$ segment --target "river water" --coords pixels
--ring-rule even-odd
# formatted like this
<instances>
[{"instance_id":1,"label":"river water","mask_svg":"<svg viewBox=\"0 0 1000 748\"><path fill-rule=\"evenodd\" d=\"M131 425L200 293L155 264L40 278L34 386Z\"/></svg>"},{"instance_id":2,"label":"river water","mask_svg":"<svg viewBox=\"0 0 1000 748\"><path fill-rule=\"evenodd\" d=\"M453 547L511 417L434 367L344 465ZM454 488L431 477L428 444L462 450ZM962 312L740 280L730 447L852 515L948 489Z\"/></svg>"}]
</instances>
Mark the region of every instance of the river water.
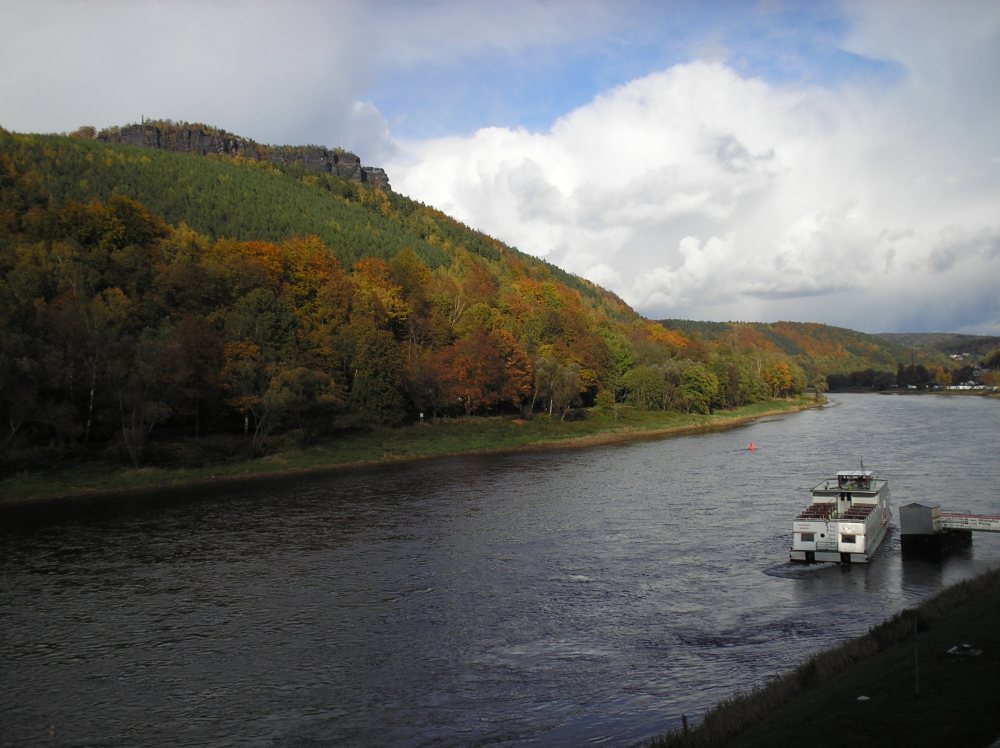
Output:
<instances>
[{"instance_id":1,"label":"river water","mask_svg":"<svg viewBox=\"0 0 1000 748\"><path fill-rule=\"evenodd\" d=\"M937 563L900 560L898 531L892 531L870 566L794 566L786 562L792 519L818 481L860 463L889 479L895 505L934 499L947 508L1000 514L999 402L966 397L835 395L827 408L759 421L733 430L590 449L449 459L290 480L204 495L4 510L0 515L0 745L60 745L297 746L358 745L630 745L676 726L684 714L694 720L716 701L793 668L807 656L854 635L960 579L1000 566L1000 536L977 533L972 547Z\"/></svg>"}]
</instances>

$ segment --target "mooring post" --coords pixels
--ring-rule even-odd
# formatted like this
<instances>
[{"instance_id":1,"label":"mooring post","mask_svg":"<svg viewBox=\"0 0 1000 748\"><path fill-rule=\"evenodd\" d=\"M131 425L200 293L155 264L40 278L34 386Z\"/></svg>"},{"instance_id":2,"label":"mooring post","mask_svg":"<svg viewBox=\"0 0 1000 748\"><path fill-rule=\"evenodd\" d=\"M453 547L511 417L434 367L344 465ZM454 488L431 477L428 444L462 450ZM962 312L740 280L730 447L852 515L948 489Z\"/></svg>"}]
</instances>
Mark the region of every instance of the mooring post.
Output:
<instances>
[{"instance_id":1,"label":"mooring post","mask_svg":"<svg viewBox=\"0 0 1000 748\"><path fill-rule=\"evenodd\" d=\"M916 610L913 611L913 634L914 656L914 680L915 696L919 696L919 661L918 638L918 615Z\"/></svg>"},{"instance_id":2,"label":"mooring post","mask_svg":"<svg viewBox=\"0 0 1000 748\"><path fill-rule=\"evenodd\" d=\"M683 733L688 736L689 730L689 726L687 716L682 714L682 719Z\"/></svg>"}]
</instances>

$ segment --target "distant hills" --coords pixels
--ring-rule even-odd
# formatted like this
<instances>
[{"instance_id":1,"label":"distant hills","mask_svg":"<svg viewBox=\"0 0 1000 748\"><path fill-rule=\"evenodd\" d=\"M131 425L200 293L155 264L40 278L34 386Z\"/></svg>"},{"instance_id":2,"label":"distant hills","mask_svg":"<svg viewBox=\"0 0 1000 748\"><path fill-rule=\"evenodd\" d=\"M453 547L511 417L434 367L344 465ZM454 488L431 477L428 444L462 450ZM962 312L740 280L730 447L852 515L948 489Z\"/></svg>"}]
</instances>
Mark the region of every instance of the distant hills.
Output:
<instances>
[{"instance_id":1,"label":"distant hills","mask_svg":"<svg viewBox=\"0 0 1000 748\"><path fill-rule=\"evenodd\" d=\"M841 374L868 369L891 372L900 364L920 364L931 367L955 366L948 354L968 352L977 360L991 350L1000 346L1000 338L980 337L941 333L896 334L892 333L869 334L817 323L795 322L762 323L750 322L708 322L669 319L660 321L664 326L680 331L686 335L740 351L763 350L780 352L790 357L807 371L817 375Z\"/></svg>"},{"instance_id":2,"label":"distant hills","mask_svg":"<svg viewBox=\"0 0 1000 748\"><path fill-rule=\"evenodd\" d=\"M566 417L574 407L668 409L705 413L823 386L825 376L869 369L893 375L899 366L921 367L917 381L946 381L958 364L947 356L954 345L989 349L988 339L876 336L813 323L716 323L644 319L612 293L390 190L387 175L349 153L315 146L264 146L209 126L156 122L97 131L83 127L71 136L14 134L0 129L0 443L0 471L37 461L101 454L132 462L197 461L186 448L165 449L164 440L198 438L196 451L206 449L204 435L231 440L222 452L250 444L257 455L280 443L303 443L374 423L399 423L419 417L506 413Z\"/></svg>"},{"instance_id":3,"label":"distant hills","mask_svg":"<svg viewBox=\"0 0 1000 748\"><path fill-rule=\"evenodd\" d=\"M987 357L992 352L1000 347L1000 336L981 336L964 334L940 333L880 333L878 336L903 349L914 349L922 351L936 352L949 356L966 356L975 360Z\"/></svg>"}]
</instances>

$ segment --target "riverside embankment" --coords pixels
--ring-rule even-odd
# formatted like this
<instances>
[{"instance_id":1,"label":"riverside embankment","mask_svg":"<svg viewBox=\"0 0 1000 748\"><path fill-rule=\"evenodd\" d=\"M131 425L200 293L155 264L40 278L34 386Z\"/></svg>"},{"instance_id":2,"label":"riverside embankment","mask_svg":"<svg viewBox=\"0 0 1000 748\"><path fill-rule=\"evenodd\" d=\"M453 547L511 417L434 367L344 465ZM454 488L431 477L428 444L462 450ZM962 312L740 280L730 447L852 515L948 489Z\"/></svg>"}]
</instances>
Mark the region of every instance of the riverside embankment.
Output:
<instances>
[{"instance_id":1,"label":"riverside embankment","mask_svg":"<svg viewBox=\"0 0 1000 748\"><path fill-rule=\"evenodd\" d=\"M25 471L0 480L0 505L29 501L156 491L181 491L258 480L280 479L319 472L449 456L554 449L580 448L739 426L758 418L815 407L823 403L811 396L792 399L771 400L730 411L721 411L709 415L642 411L622 407L613 412L595 410L581 411L578 418L562 420L541 416L528 420L510 417L446 419L423 422L404 427L364 429L308 447L277 450L261 458L182 467L121 467L97 461L75 465L55 465L48 469Z\"/></svg>"}]
</instances>

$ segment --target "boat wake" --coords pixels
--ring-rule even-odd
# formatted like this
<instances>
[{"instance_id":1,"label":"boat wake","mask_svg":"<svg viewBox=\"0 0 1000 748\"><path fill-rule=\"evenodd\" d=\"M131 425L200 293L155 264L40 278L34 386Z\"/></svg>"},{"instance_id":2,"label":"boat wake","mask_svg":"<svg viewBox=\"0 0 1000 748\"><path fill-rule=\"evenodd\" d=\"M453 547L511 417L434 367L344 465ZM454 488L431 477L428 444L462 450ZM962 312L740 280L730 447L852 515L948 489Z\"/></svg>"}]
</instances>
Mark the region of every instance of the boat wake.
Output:
<instances>
[{"instance_id":1,"label":"boat wake","mask_svg":"<svg viewBox=\"0 0 1000 748\"><path fill-rule=\"evenodd\" d=\"M818 563L808 564L785 562L768 567L763 569L763 573L769 576L780 578L793 579L799 579L808 578L817 573L830 570L838 567L828 564Z\"/></svg>"}]
</instances>

